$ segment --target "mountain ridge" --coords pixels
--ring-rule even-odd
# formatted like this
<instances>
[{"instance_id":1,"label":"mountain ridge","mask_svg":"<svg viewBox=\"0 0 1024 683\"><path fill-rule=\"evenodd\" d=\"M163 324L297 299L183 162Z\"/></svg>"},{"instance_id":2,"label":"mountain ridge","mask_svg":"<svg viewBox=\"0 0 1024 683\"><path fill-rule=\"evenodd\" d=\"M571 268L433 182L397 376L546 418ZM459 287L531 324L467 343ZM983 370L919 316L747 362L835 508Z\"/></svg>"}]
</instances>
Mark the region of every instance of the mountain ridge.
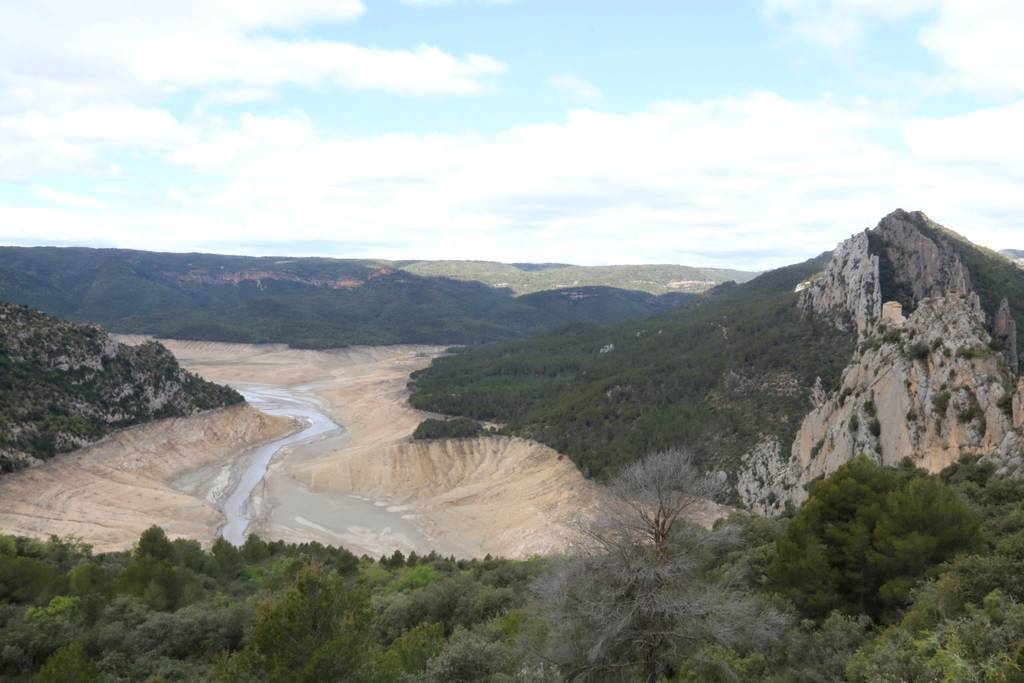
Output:
<instances>
[{"instance_id":1,"label":"mountain ridge","mask_svg":"<svg viewBox=\"0 0 1024 683\"><path fill-rule=\"evenodd\" d=\"M569 264L530 264L461 260L440 261L405 261L396 263L403 269L423 276L440 276L480 282L497 287L508 287L518 295L553 289L587 286L612 286L623 289L643 291L656 295L677 292L702 293L726 281L747 282L759 273L731 269L695 267L673 264L616 265L602 266L581 266Z\"/></svg>"},{"instance_id":2,"label":"mountain ridge","mask_svg":"<svg viewBox=\"0 0 1024 683\"><path fill-rule=\"evenodd\" d=\"M0 248L0 299L21 303L70 320L101 323L112 331L201 340L236 342L281 342L304 348L327 348L358 344L463 344L523 337L532 332L570 322L610 323L660 312L691 302L692 293L674 292L659 295L610 287L586 286L539 291L516 297L512 291L479 282L417 275L393 266L390 262L308 258L254 257L46 247L22 248Z\"/></svg>"},{"instance_id":3,"label":"mountain ridge","mask_svg":"<svg viewBox=\"0 0 1024 683\"><path fill-rule=\"evenodd\" d=\"M1024 386L1018 379L1021 351L1015 331L1024 328L1024 273L1002 256L971 243L919 213L897 210L816 260L765 274L745 284L720 286L686 310L609 328L578 328L561 336L543 335L523 342L472 349L438 361L414 377L413 405L438 412L507 424L507 431L538 439L575 459L585 472L602 477L649 451L677 445L694 450L704 467L730 478L738 503L772 515L803 499L807 483L863 452L888 465L908 457L933 472L965 455L986 456L1005 474L1012 474L1024 455L1020 434ZM672 334L644 350L642 340ZM753 341L736 341L738 334L760 335ZM887 392L873 388L886 382Z\"/></svg>"}]
</instances>

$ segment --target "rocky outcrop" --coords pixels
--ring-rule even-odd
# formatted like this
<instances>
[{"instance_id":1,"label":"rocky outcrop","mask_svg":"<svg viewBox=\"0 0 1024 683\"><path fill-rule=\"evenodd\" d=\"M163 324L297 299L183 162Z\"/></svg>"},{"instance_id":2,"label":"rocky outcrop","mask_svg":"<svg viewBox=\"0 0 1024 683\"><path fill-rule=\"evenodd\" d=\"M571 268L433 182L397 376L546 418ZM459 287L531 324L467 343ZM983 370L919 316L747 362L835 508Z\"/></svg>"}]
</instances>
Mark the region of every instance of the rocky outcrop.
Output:
<instances>
[{"instance_id":1,"label":"rocky outcrop","mask_svg":"<svg viewBox=\"0 0 1024 683\"><path fill-rule=\"evenodd\" d=\"M806 484L864 453L887 465L896 465L906 458L927 471L938 472L964 456L977 456L994 464L1000 476L1024 476L1024 380L1018 380L1019 350L1013 309L1005 296L996 308L991 274L980 270L982 291L990 307L986 315L964 258L970 258L969 243L931 222L923 213L898 210L882 219L876 228L840 243L825 271L802 286L799 301L804 310L829 317L840 327L855 325L860 343L836 390L823 399L819 389L808 398L812 408L803 421L784 463L760 446L749 453L738 479L739 496L752 510L775 513L785 504L777 496L798 504L806 495Z\"/></svg>"},{"instance_id":2,"label":"rocky outcrop","mask_svg":"<svg viewBox=\"0 0 1024 683\"><path fill-rule=\"evenodd\" d=\"M967 294L973 291L969 271L952 247L944 242L937 242L924 233L933 224L923 213L896 210L881 220L875 229L855 235L838 246L825 270L800 288L800 305L806 310L830 317L844 330L852 325L863 339L883 318L883 300L900 306L900 315L911 313L921 300L953 294Z\"/></svg>"},{"instance_id":3,"label":"rocky outcrop","mask_svg":"<svg viewBox=\"0 0 1024 683\"><path fill-rule=\"evenodd\" d=\"M1000 346L1011 372L1016 375L1019 371L1019 363L1016 322L1012 316L1008 300L1004 297L994 317L993 328L993 337Z\"/></svg>"},{"instance_id":4,"label":"rocky outcrop","mask_svg":"<svg viewBox=\"0 0 1024 683\"><path fill-rule=\"evenodd\" d=\"M777 437L773 435L765 435L753 449L744 455L741 469L737 477L737 491L740 501L744 507L758 514L769 516L783 513L787 501L795 497L793 490L798 481Z\"/></svg>"},{"instance_id":5,"label":"rocky outcrop","mask_svg":"<svg viewBox=\"0 0 1024 683\"><path fill-rule=\"evenodd\" d=\"M870 232L871 252L879 257L883 294L886 299L900 301L906 313L912 311L920 300L954 294L964 294L973 291L970 273L950 244L931 239L925 232L934 225L924 213L896 210L881 220L876 228Z\"/></svg>"},{"instance_id":6,"label":"rocky outcrop","mask_svg":"<svg viewBox=\"0 0 1024 683\"><path fill-rule=\"evenodd\" d=\"M1012 400L1012 411L1013 423L1016 428L1024 427L1024 377L1018 381L1017 391Z\"/></svg>"},{"instance_id":7,"label":"rocky outcrop","mask_svg":"<svg viewBox=\"0 0 1024 683\"><path fill-rule=\"evenodd\" d=\"M883 304L882 313L882 323L893 326L902 326L906 321L902 311L902 304L896 301L889 301Z\"/></svg>"},{"instance_id":8,"label":"rocky outcrop","mask_svg":"<svg viewBox=\"0 0 1024 683\"><path fill-rule=\"evenodd\" d=\"M0 304L0 472L14 470L94 441L116 429L163 417L183 416L240 402L244 399L232 389L207 382L181 369L171 354L160 344L152 341L133 348L121 344L96 326L78 325L53 318L19 305Z\"/></svg>"},{"instance_id":9,"label":"rocky outcrop","mask_svg":"<svg viewBox=\"0 0 1024 683\"><path fill-rule=\"evenodd\" d=\"M853 363L844 372L840 387L827 401L806 416L792 448L789 476L801 485L830 472L859 454L866 454L887 465L896 465L906 457L927 471L938 472L964 455L1016 456L1013 417L1007 409L1012 393L1000 368L999 354L991 349L985 320L972 296L952 295L940 299L923 299L902 329L880 327L862 343ZM792 489L797 503L804 493L799 485Z\"/></svg>"},{"instance_id":10,"label":"rocky outcrop","mask_svg":"<svg viewBox=\"0 0 1024 683\"><path fill-rule=\"evenodd\" d=\"M836 248L824 272L801 286L799 304L804 310L832 318L840 329L856 329L859 336L864 334L879 320L882 305L878 257L871 254L868 233L858 234L843 242Z\"/></svg>"}]
</instances>

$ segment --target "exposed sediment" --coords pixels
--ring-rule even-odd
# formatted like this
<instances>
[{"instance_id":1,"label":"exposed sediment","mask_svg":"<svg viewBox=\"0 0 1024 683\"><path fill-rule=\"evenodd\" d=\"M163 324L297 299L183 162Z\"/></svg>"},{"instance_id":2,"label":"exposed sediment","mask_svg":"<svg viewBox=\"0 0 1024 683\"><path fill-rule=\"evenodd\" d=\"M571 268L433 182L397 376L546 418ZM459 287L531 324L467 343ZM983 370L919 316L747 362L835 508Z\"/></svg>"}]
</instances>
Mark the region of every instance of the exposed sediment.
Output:
<instances>
[{"instance_id":1,"label":"exposed sediment","mask_svg":"<svg viewBox=\"0 0 1024 683\"><path fill-rule=\"evenodd\" d=\"M232 458L244 449L282 436L293 428L290 420L268 416L244 404L189 417L161 420L117 432L96 443L50 461L0 478L0 533L40 537L74 535L101 551L130 548L143 530L154 524L161 525L172 537L183 536L211 543L224 517L210 501L174 488L176 478L188 471Z\"/></svg>"},{"instance_id":2,"label":"exposed sediment","mask_svg":"<svg viewBox=\"0 0 1024 683\"><path fill-rule=\"evenodd\" d=\"M296 495L296 483L311 492L323 494L323 510L330 509L331 496L354 495L402 510L430 535L442 551L464 556L500 555L518 557L565 549L577 519L602 499L601 487L584 478L569 459L540 444L521 439L492 437L414 441L410 435L427 414L408 406L408 375L444 351L438 347L359 347L328 351L303 351L279 347L167 341L168 346L184 366L211 380L300 388L321 400L325 412L346 430L342 437L310 446L288 447L269 469L263 493L267 510L255 528L263 537L342 543L371 552L402 546L402 539L364 529L348 520L311 524L309 519L296 520L291 507L274 497Z\"/></svg>"}]
</instances>

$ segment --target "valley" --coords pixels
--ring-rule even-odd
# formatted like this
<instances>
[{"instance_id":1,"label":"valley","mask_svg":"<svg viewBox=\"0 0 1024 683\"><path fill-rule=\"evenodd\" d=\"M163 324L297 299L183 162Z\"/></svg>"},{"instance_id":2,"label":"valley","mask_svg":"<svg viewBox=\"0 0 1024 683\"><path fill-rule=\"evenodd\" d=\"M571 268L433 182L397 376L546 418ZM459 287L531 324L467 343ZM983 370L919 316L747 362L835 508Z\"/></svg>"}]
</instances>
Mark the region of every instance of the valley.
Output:
<instances>
[{"instance_id":1,"label":"valley","mask_svg":"<svg viewBox=\"0 0 1024 683\"><path fill-rule=\"evenodd\" d=\"M750 2L531 2L516 0L222 0L186 2L3 2L0 56L0 683L1024 683L1024 164L1024 1L757 0Z\"/></svg>"},{"instance_id":2,"label":"valley","mask_svg":"<svg viewBox=\"0 0 1024 683\"><path fill-rule=\"evenodd\" d=\"M247 449L279 438L295 429L288 419L270 417L245 404L190 417L166 419L119 431L101 441L43 463L0 477L0 533L45 538L51 535L81 538L101 552L129 548L143 530L154 524L164 527L169 534L212 542L222 525L222 515L214 504L175 486L181 474L212 464L219 464Z\"/></svg>"},{"instance_id":3,"label":"valley","mask_svg":"<svg viewBox=\"0 0 1024 683\"><path fill-rule=\"evenodd\" d=\"M235 386L249 404L181 420L160 421L121 433L51 463L0 479L0 532L36 536L73 534L103 550L127 548L149 524L160 524L170 533L210 543L220 534L240 545L247 530L264 538L300 542L313 540L376 556L398 550L472 557L490 554L515 557L567 549L573 521L601 499L600 487L584 479L572 463L550 449L524 439L486 436L473 439L413 441L410 434L426 415L408 406L406 382L410 373L423 367L444 350L438 347L360 347L329 351L294 350L280 345L252 345L162 340L184 368L210 380ZM170 500L137 517L139 501L154 493ZM100 530L82 519L126 519L126 524ZM22 502L34 497L44 483L52 488L33 505ZM140 337L119 337L129 345L148 341ZM65 505L66 491L77 491L74 504ZM208 446L202 442L213 432L223 435ZM181 457L151 457L164 449ZM236 435L239 422L250 429ZM100 480L116 480L114 490Z\"/></svg>"},{"instance_id":4,"label":"valley","mask_svg":"<svg viewBox=\"0 0 1024 683\"><path fill-rule=\"evenodd\" d=\"M310 285L330 297L380 281L266 270L186 279L222 304L159 313L196 339L117 335L11 304L0 311L5 473L0 478L0 591L8 603L0 668L20 672L96 662L112 680L146 680L170 671L169 680L288 680L304 666L276 634L309 634L324 625L343 636L308 635L313 667L303 680L347 680L354 661L371 681L601 681L716 680L723 670L734 680L936 680L963 638L986 633L964 667L1019 673L1020 653L1024 479L1024 381L1021 377L1024 274L1009 258L971 243L918 212L895 211L825 254L739 283L725 283L661 312L613 305L651 296L605 290L589 321L584 289L550 290L516 298L451 279L393 282L416 296L389 313L374 308L393 299L394 289L369 300L362 320L352 300L322 313L311 329L291 328L309 314L309 292L268 302L266 289ZM475 325L509 315L508 302L536 296L562 324L517 338L465 345L407 344L318 347L364 323L396 333L441 302L442 339L458 338L460 319L434 295L468 286L484 294L469 307ZM263 311L284 337L315 331L317 348L207 340L194 315L216 320L229 309L253 332ZM934 656L902 644L935 633L942 639ZM449 661L471 666L471 674L452 673ZM700 649L674 650L692 638ZM627 678L605 676L625 665Z\"/></svg>"}]
</instances>

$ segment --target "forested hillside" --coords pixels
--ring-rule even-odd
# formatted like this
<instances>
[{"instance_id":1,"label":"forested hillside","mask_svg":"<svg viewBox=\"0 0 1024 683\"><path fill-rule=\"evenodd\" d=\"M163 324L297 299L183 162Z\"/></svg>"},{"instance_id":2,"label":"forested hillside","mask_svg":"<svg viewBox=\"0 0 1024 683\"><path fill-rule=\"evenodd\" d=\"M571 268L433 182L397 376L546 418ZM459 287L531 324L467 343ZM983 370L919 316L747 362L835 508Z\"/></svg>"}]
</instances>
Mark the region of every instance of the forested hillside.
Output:
<instances>
[{"instance_id":1,"label":"forested hillside","mask_svg":"<svg viewBox=\"0 0 1024 683\"><path fill-rule=\"evenodd\" d=\"M727 281L745 282L755 277L757 273L730 269L700 268L672 264L655 265L578 266L565 264L511 264L483 261L415 261L396 263L405 270L420 275L481 282L497 287L508 287L518 295L551 289L587 286L608 286L657 294L677 292L701 293Z\"/></svg>"},{"instance_id":2,"label":"forested hillside","mask_svg":"<svg viewBox=\"0 0 1024 683\"><path fill-rule=\"evenodd\" d=\"M658 296L646 292L598 286L574 287L516 297L512 290L476 282L412 274L386 262L309 258L242 257L201 254L168 254L123 250L71 248L5 248L0 248L0 299L21 303L70 320L102 323L108 330L179 338L237 342L281 342L304 348L326 348L357 344L375 345L404 343L459 344L512 339L568 322L607 324L666 311L691 301L694 295L676 291Z\"/></svg>"},{"instance_id":3,"label":"forested hillside","mask_svg":"<svg viewBox=\"0 0 1024 683\"><path fill-rule=\"evenodd\" d=\"M231 389L204 380L181 369L172 354L156 341L132 347L117 343L98 327L65 322L19 305L0 303L0 473L25 465L29 456L42 459L79 447L123 427L158 418L180 416L241 402L242 396Z\"/></svg>"},{"instance_id":4,"label":"forested hillside","mask_svg":"<svg viewBox=\"0 0 1024 683\"><path fill-rule=\"evenodd\" d=\"M0 675L11 680L35 680L41 683L151 681L438 683L679 682L695 683L825 681L1024 681L1024 553L1024 482L993 478L991 468L967 460L934 477L910 468L883 468L861 457L812 487L809 501L793 516L772 520L737 513L711 531L676 522L662 541L639 540L636 533L612 536L607 524L593 528L619 552L516 561L489 559L469 561L397 553L378 560L315 544L292 545L250 537L240 549L220 539L207 551L191 540L169 540L158 527L145 531L133 552L96 555L72 540L0 537ZM620 520L625 525L644 524L637 516Z\"/></svg>"},{"instance_id":5,"label":"forested hillside","mask_svg":"<svg viewBox=\"0 0 1024 683\"><path fill-rule=\"evenodd\" d=\"M412 403L421 409L500 424L506 432L536 439L571 457L586 474L603 478L651 449L687 446L708 469L729 475L743 504L778 513L787 502L801 501L805 484L862 452L890 465L908 456L936 471L963 454L989 455L1013 470L1020 459L1021 396L1024 384L1018 384L1022 355L1017 330L1024 329L1024 272L1002 255L973 244L920 213L895 210L872 229L845 240L833 254L762 275L745 284L719 286L687 310L608 327L573 326L520 341L462 349L414 375ZM883 316L883 301L903 306L899 313Z\"/></svg>"},{"instance_id":6,"label":"forested hillside","mask_svg":"<svg viewBox=\"0 0 1024 683\"><path fill-rule=\"evenodd\" d=\"M822 268L828 255L798 265L773 271L744 284L720 287L693 308L606 328L580 325L562 328L528 340L463 349L414 375L413 405L426 410L502 423L508 432L536 439L571 457L587 475L603 477L645 452L686 443L708 466L730 472L739 457L768 433L790 443L810 405L810 391L820 377L824 389L834 386L854 347L853 337L812 316L804 316L796 306L795 286Z\"/></svg>"}]
</instances>

